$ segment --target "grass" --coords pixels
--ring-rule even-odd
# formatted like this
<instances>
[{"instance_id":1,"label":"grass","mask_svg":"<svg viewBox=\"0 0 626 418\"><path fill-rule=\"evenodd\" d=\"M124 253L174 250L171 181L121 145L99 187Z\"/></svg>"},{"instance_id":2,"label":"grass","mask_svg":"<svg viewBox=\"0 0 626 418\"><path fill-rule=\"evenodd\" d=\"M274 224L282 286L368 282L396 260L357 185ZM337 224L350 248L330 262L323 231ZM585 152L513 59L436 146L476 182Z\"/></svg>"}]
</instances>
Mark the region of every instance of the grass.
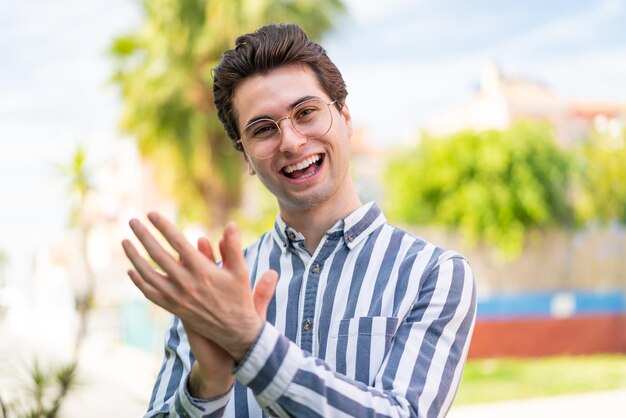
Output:
<instances>
[{"instance_id":1,"label":"grass","mask_svg":"<svg viewBox=\"0 0 626 418\"><path fill-rule=\"evenodd\" d=\"M507 359L469 360L466 366L455 404L481 403L494 401L538 397L626 388L626 355L569 356L534 359Z\"/></svg>"}]
</instances>

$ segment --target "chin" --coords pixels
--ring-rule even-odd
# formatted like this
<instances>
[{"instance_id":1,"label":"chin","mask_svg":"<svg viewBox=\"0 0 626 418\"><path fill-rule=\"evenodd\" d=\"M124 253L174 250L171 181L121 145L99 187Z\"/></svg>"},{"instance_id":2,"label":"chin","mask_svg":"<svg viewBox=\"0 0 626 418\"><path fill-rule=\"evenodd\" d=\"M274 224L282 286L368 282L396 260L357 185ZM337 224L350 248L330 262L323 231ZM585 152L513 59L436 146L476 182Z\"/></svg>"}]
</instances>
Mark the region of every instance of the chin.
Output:
<instances>
[{"instance_id":1,"label":"chin","mask_svg":"<svg viewBox=\"0 0 626 418\"><path fill-rule=\"evenodd\" d=\"M323 205L332 199L335 194L327 190L316 191L308 190L306 192L296 196L290 194L283 199L279 199L280 206L286 208L302 210L309 210Z\"/></svg>"}]
</instances>

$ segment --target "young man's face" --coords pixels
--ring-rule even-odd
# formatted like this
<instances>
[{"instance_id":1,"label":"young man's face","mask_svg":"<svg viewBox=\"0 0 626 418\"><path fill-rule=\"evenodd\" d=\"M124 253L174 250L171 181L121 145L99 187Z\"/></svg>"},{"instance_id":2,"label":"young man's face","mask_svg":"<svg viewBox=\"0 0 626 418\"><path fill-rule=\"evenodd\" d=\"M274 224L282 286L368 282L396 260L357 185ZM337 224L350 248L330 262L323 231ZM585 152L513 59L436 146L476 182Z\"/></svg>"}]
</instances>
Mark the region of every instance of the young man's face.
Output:
<instances>
[{"instance_id":1,"label":"young man's face","mask_svg":"<svg viewBox=\"0 0 626 418\"><path fill-rule=\"evenodd\" d=\"M351 179L349 174L350 140L352 129L350 115L346 105L340 112L335 105L331 105L332 125L326 134L318 138L308 138L295 131L287 118L279 122L282 137L277 151L271 158L259 159L247 154L245 157L251 174L256 173L261 181L277 198L281 211L309 209L341 199L342 191L349 190ZM234 104L239 117L238 122L240 132L253 120L263 117L268 117L276 121L289 115L292 107L306 98L315 97L329 103L333 100L325 92L320 85L314 73L309 67L292 65L279 68L263 75L256 75L246 79L235 89ZM296 171L298 162L301 169Z\"/></svg>"}]
</instances>

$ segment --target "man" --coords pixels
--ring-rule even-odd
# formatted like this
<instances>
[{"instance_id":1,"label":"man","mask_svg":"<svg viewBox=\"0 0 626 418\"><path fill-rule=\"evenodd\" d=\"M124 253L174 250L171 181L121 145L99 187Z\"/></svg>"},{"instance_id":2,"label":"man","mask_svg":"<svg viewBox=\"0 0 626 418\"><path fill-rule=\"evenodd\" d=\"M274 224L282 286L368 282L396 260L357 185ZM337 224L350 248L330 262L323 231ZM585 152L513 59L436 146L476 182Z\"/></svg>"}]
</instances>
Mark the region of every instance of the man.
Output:
<instances>
[{"instance_id":1,"label":"man","mask_svg":"<svg viewBox=\"0 0 626 418\"><path fill-rule=\"evenodd\" d=\"M208 240L200 239L195 249L172 224L154 212L147 216L180 256L178 261L163 249L138 220L130 220L131 228L163 273L156 272L127 239L122 245L135 268L128 275L147 298L176 315L166 340L165 359L154 388L147 416L234 417L289 416L300 417L361 416L444 417L454 398L464 364L475 319L475 289L470 267L459 254L444 250L389 225L375 203L361 204L349 173L352 119L345 101L347 93L342 77L321 46L309 40L296 25L270 25L238 38L235 49L226 52L214 72L214 96L218 114L235 146L242 151L250 175L257 175L278 201L279 211L274 227L242 252L236 225L228 224L218 245L223 263L217 264Z\"/></svg>"}]
</instances>

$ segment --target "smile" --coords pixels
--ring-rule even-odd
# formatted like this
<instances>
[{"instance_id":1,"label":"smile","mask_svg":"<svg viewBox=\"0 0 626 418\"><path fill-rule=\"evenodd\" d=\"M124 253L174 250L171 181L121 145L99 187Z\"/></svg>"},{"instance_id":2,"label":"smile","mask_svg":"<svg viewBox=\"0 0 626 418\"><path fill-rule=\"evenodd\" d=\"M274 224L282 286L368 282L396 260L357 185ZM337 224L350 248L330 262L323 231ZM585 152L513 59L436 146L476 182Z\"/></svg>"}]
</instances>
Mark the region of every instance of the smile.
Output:
<instances>
[{"instance_id":1,"label":"smile","mask_svg":"<svg viewBox=\"0 0 626 418\"><path fill-rule=\"evenodd\" d=\"M288 165L282 168L281 172L288 178L297 179L304 179L313 176L321 165L324 157L320 154L315 154L295 164Z\"/></svg>"}]
</instances>

